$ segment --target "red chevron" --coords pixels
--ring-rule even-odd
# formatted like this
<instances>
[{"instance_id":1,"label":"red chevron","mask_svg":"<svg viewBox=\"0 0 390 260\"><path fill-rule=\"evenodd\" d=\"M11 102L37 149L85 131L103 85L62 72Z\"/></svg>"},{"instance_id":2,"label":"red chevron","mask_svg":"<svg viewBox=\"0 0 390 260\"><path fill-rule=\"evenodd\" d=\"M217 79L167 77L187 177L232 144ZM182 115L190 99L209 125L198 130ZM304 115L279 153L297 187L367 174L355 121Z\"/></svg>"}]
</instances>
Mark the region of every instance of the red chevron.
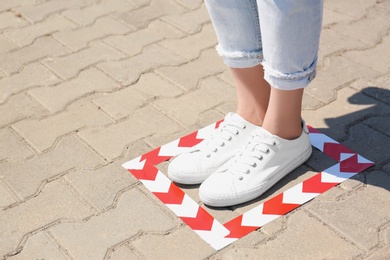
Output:
<instances>
[{"instance_id":1,"label":"red chevron","mask_svg":"<svg viewBox=\"0 0 390 260\"><path fill-rule=\"evenodd\" d=\"M336 160L339 162L340 162L340 157L341 153L347 153L356 154L355 152L344 146L338 143L324 143L324 146L323 153Z\"/></svg>"},{"instance_id":2,"label":"red chevron","mask_svg":"<svg viewBox=\"0 0 390 260\"><path fill-rule=\"evenodd\" d=\"M199 206L197 214L195 218L189 217L180 217L191 229L196 230L202 230L211 231L214 220L214 217L201 207Z\"/></svg>"},{"instance_id":3,"label":"red chevron","mask_svg":"<svg viewBox=\"0 0 390 260\"><path fill-rule=\"evenodd\" d=\"M314 176L306 180L302 183L303 185L302 192L313 193L322 193L330 189L338 184L339 183L327 183L321 182L321 173L319 173Z\"/></svg>"},{"instance_id":4,"label":"red chevron","mask_svg":"<svg viewBox=\"0 0 390 260\"><path fill-rule=\"evenodd\" d=\"M184 198L185 194L182 190L173 183L172 182L168 191L169 192L152 192L153 194L165 204L181 204Z\"/></svg>"},{"instance_id":5,"label":"red chevron","mask_svg":"<svg viewBox=\"0 0 390 260\"><path fill-rule=\"evenodd\" d=\"M219 120L221 121L217 121L215 127L215 129L219 128L219 125L225 120Z\"/></svg>"},{"instance_id":6,"label":"red chevron","mask_svg":"<svg viewBox=\"0 0 390 260\"><path fill-rule=\"evenodd\" d=\"M224 238L239 238L243 237L253 231L259 228L260 227L250 226L242 226L242 221L243 215L240 215L240 216L224 224L224 228L225 227L231 232Z\"/></svg>"},{"instance_id":7,"label":"red chevron","mask_svg":"<svg viewBox=\"0 0 390 260\"><path fill-rule=\"evenodd\" d=\"M140 161L147 160L147 163L151 164L156 165L173 157L174 156L159 156L159 154L161 147L159 147L143 155L142 156Z\"/></svg>"},{"instance_id":8,"label":"red chevron","mask_svg":"<svg viewBox=\"0 0 390 260\"><path fill-rule=\"evenodd\" d=\"M202 139L198 139L197 137L198 131L197 131L181 138L180 139L178 146L181 147L192 147L197 144L204 140Z\"/></svg>"},{"instance_id":9,"label":"red chevron","mask_svg":"<svg viewBox=\"0 0 390 260\"><path fill-rule=\"evenodd\" d=\"M300 204L290 204L284 203L282 202L283 198L283 193L282 193L278 195L263 203L263 214L283 215L300 206Z\"/></svg>"},{"instance_id":10,"label":"red chevron","mask_svg":"<svg viewBox=\"0 0 390 260\"><path fill-rule=\"evenodd\" d=\"M359 163L358 160L358 156L357 154L347 159L340 162L340 172L358 173L374 165L374 163Z\"/></svg>"},{"instance_id":11,"label":"red chevron","mask_svg":"<svg viewBox=\"0 0 390 260\"><path fill-rule=\"evenodd\" d=\"M131 169L128 170L133 176L139 180L151 180L151 181L155 180L158 170L153 164L150 164L146 162L143 169L139 170Z\"/></svg>"},{"instance_id":12,"label":"red chevron","mask_svg":"<svg viewBox=\"0 0 390 260\"><path fill-rule=\"evenodd\" d=\"M310 134L311 133L315 133L322 134L321 132L314 128L308 125L307 126Z\"/></svg>"}]
</instances>

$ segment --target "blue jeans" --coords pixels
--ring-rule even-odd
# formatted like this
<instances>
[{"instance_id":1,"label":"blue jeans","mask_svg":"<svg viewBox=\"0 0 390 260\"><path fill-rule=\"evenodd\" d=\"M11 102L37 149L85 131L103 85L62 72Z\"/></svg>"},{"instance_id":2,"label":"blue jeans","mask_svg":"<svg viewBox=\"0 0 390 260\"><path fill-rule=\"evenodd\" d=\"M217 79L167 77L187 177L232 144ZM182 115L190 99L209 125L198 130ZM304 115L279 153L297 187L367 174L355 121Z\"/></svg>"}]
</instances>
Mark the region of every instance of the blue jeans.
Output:
<instances>
[{"instance_id":1,"label":"blue jeans","mask_svg":"<svg viewBox=\"0 0 390 260\"><path fill-rule=\"evenodd\" d=\"M285 90L292 90L306 87L315 76L322 20L323 0L204 0L218 38L217 51L223 58L225 64L230 67L237 68L246 68L262 64L265 71L265 78L272 87Z\"/></svg>"}]
</instances>

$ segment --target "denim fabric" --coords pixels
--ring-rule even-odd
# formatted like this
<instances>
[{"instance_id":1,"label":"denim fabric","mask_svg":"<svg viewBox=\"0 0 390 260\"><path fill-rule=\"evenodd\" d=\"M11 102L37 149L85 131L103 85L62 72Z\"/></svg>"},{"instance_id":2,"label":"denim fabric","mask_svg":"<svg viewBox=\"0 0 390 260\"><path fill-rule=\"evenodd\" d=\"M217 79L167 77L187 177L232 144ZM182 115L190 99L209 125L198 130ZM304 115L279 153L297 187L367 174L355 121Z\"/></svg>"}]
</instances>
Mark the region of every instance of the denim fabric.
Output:
<instances>
[{"instance_id":1,"label":"denim fabric","mask_svg":"<svg viewBox=\"0 0 390 260\"><path fill-rule=\"evenodd\" d=\"M265 72L265 78L273 87L285 90L291 90L306 87L315 76L322 20L323 0L204 0L218 38L217 50L227 66L235 68L245 68L263 64Z\"/></svg>"}]
</instances>

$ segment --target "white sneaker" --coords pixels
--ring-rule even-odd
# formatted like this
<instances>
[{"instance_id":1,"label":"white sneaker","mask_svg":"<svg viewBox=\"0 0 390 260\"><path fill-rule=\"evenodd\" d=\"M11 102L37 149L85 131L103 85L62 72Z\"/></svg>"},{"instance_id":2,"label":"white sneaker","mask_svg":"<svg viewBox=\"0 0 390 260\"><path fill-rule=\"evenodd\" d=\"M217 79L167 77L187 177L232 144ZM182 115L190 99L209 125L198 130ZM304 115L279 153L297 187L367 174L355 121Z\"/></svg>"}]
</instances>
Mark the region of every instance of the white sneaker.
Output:
<instances>
[{"instance_id":1,"label":"white sneaker","mask_svg":"<svg viewBox=\"0 0 390 260\"><path fill-rule=\"evenodd\" d=\"M175 182L185 184L198 184L202 182L236 154L239 150L243 148L250 136L252 132L257 126L247 121L240 116L234 113L228 113L224 120L211 136L207 137L203 141L188 152L183 153L177 156L168 166L168 177Z\"/></svg>"},{"instance_id":2,"label":"white sneaker","mask_svg":"<svg viewBox=\"0 0 390 260\"><path fill-rule=\"evenodd\" d=\"M303 130L301 136L293 140L289 140L283 139L270 133L261 127L257 127L254 131L246 146L232 159L203 182L199 190L200 199L207 205L218 207L230 206L246 202L256 198L261 195L286 175L306 161L311 155L312 149L309 137L309 131L303 121Z\"/></svg>"}]
</instances>

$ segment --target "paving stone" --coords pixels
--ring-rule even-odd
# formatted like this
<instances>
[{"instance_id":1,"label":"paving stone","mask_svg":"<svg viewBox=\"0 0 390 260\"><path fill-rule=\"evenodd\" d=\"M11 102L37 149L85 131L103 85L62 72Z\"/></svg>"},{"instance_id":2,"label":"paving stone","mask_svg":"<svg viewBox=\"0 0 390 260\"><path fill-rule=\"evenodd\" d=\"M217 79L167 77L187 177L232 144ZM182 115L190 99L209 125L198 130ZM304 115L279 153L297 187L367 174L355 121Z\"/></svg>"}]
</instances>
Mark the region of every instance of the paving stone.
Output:
<instances>
[{"instance_id":1,"label":"paving stone","mask_svg":"<svg viewBox=\"0 0 390 260\"><path fill-rule=\"evenodd\" d=\"M16 7L23 5L30 6L35 4L40 0L29 1L31 0L3 0L2 3L2 5L0 5L0 12L9 11L13 8Z\"/></svg>"},{"instance_id":2,"label":"paving stone","mask_svg":"<svg viewBox=\"0 0 390 260\"><path fill-rule=\"evenodd\" d=\"M112 120L95 106L89 102L84 100L79 101L74 103L65 110L57 114L40 119L26 119L13 124L12 127L30 144L38 151L42 152L52 147L58 138L69 133L76 132L81 129L88 127L111 124Z\"/></svg>"},{"instance_id":3,"label":"paving stone","mask_svg":"<svg viewBox=\"0 0 390 260\"><path fill-rule=\"evenodd\" d=\"M35 118L49 115L48 111L37 102L30 97L24 94L18 94L11 97L7 102L0 105L0 115L1 113L0 122L0 127L6 126L21 120L28 118Z\"/></svg>"},{"instance_id":4,"label":"paving stone","mask_svg":"<svg viewBox=\"0 0 390 260\"><path fill-rule=\"evenodd\" d=\"M302 210L290 215L287 222L287 227L284 232L278 235L273 239L261 244L254 248L240 247L230 247L224 251L221 259L297 259L351 259L359 255L361 251L340 237L323 225L306 214Z\"/></svg>"},{"instance_id":5,"label":"paving stone","mask_svg":"<svg viewBox=\"0 0 390 260\"><path fill-rule=\"evenodd\" d=\"M55 238L67 251L71 256L77 259L103 259L108 249L114 245L127 240L137 235L140 231L158 233L164 233L176 226L175 223L139 191L135 188L122 194L116 207L99 215L80 223L64 223L51 228L50 232Z\"/></svg>"},{"instance_id":6,"label":"paving stone","mask_svg":"<svg viewBox=\"0 0 390 260\"><path fill-rule=\"evenodd\" d=\"M120 87L117 83L100 71L95 68L90 68L81 72L78 77L55 86L35 88L27 92L37 100L52 113L62 110L68 105L78 99L89 94L96 92L114 91Z\"/></svg>"},{"instance_id":7,"label":"paving stone","mask_svg":"<svg viewBox=\"0 0 390 260\"><path fill-rule=\"evenodd\" d=\"M390 105L390 75L385 75L374 79L369 80L356 82L353 84L350 85L360 90L365 94L388 105Z\"/></svg>"},{"instance_id":8,"label":"paving stone","mask_svg":"<svg viewBox=\"0 0 390 260\"><path fill-rule=\"evenodd\" d=\"M390 137L390 124L389 120L386 119L389 118L384 116L380 117L379 116L377 117L372 117L364 121L364 125L365 124L370 127L375 129L380 132Z\"/></svg>"},{"instance_id":9,"label":"paving stone","mask_svg":"<svg viewBox=\"0 0 390 260\"><path fill-rule=\"evenodd\" d=\"M94 153L73 136L68 136L61 139L57 145L53 150L38 156L33 157L23 161L24 162L4 162L0 163L0 178L3 178L11 187L19 197L25 199L35 194L40 186L47 181L57 177L72 169L76 169L80 170L84 169L88 169L99 166L104 162Z\"/></svg>"},{"instance_id":10,"label":"paving stone","mask_svg":"<svg viewBox=\"0 0 390 260\"><path fill-rule=\"evenodd\" d=\"M193 60L199 57L201 51L208 48L214 47L217 43L217 41L214 30L211 23L210 23L203 26L202 30L198 33L179 39L170 39L162 41L160 44L176 53L181 56L186 58L188 60Z\"/></svg>"},{"instance_id":11,"label":"paving stone","mask_svg":"<svg viewBox=\"0 0 390 260\"><path fill-rule=\"evenodd\" d=\"M302 109L305 110L315 110L320 107L324 105L321 101L316 98L311 96L306 93L304 93L303 98L302 105Z\"/></svg>"},{"instance_id":12,"label":"paving stone","mask_svg":"<svg viewBox=\"0 0 390 260\"><path fill-rule=\"evenodd\" d=\"M322 59L336 52L339 53L344 52L348 50L360 49L365 47L367 45L356 39L344 34L344 31L341 30L339 31L334 30L334 26L329 29L323 29L321 33L321 38L320 42L319 55ZM336 41L339 44L335 44Z\"/></svg>"},{"instance_id":13,"label":"paving stone","mask_svg":"<svg viewBox=\"0 0 390 260\"><path fill-rule=\"evenodd\" d=\"M326 66L322 68L318 71L316 79L307 87L305 91L310 95L318 99L327 104L336 99L336 90L339 89L347 84L352 82L361 78L371 78L375 77L380 73L366 66L362 66L361 64L348 60L344 55L340 56L331 56L324 61Z\"/></svg>"},{"instance_id":14,"label":"paving stone","mask_svg":"<svg viewBox=\"0 0 390 260\"><path fill-rule=\"evenodd\" d=\"M210 22L210 19L206 8L204 4L202 4L200 8L196 10L183 13L165 15L162 19L167 22L170 23L176 27L190 34L196 33L200 31L202 27L202 24Z\"/></svg>"},{"instance_id":15,"label":"paving stone","mask_svg":"<svg viewBox=\"0 0 390 260\"><path fill-rule=\"evenodd\" d=\"M148 73L142 75L137 83L115 92L96 95L89 98L97 105L116 120L129 116L135 112L135 110L150 103L153 99L166 97L171 98L177 96L183 92L180 89L168 81L153 73Z\"/></svg>"},{"instance_id":16,"label":"paving stone","mask_svg":"<svg viewBox=\"0 0 390 260\"><path fill-rule=\"evenodd\" d=\"M323 10L323 22L322 24L323 28L327 28L333 25L341 22L345 22L349 21L354 20L354 18L348 15L346 15L342 13L337 12L327 8L327 6L325 3Z\"/></svg>"},{"instance_id":17,"label":"paving stone","mask_svg":"<svg viewBox=\"0 0 390 260\"><path fill-rule=\"evenodd\" d=\"M8 259L16 260L21 259L19 260L28 259L52 259L65 260L70 259L66 255L61 252L58 247L44 231L42 231L29 237L21 252L19 254L9 257Z\"/></svg>"},{"instance_id":18,"label":"paving stone","mask_svg":"<svg viewBox=\"0 0 390 260\"><path fill-rule=\"evenodd\" d=\"M66 54L69 52L66 48L49 36L39 38L31 45L15 50L11 52L0 54L0 70L2 70L9 75L18 71L24 66L34 61L50 56L58 56Z\"/></svg>"},{"instance_id":19,"label":"paving stone","mask_svg":"<svg viewBox=\"0 0 390 260\"><path fill-rule=\"evenodd\" d=\"M164 2L160 1L153 1L155 0L149 2L149 4L143 6L130 12L119 12L113 15L114 17L135 28L139 29L144 27L148 25L148 23L156 19L166 15L173 14L179 14L185 11L186 9L180 5L171 0L165 1Z\"/></svg>"},{"instance_id":20,"label":"paving stone","mask_svg":"<svg viewBox=\"0 0 390 260\"><path fill-rule=\"evenodd\" d=\"M31 6L23 6L19 8L16 8L16 11L20 13L25 18L32 22L39 22L47 17L52 14L61 12L62 10L77 9L91 4L95 1L93 0L60 0L56 1L49 1L47 2L37 1L38 4Z\"/></svg>"},{"instance_id":21,"label":"paving stone","mask_svg":"<svg viewBox=\"0 0 390 260\"><path fill-rule=\"evenodd\" d=\"M368 9L366 16L363 18L354 22L348 23L340 23L336 25L332 26L332 30L334 30L353 38L370 46L374 46L381 41L381 37L390 29L389 22L390 24L390 10L384 8L380 5L375 6L375 8ZM341 42L340 40L336 42Z\"/></svg>"},{"instance_id":22,"label":"paving stone","mask_svg":"<svg viewBox=\"0 0 390 260\"><path fill-rule=\"evenodd\" d=\"M17 45L13 43L2 35L0 35L0 53L6 53L13 50L17 48Z\"/></svg>"},{"instance_id":23,"label":"paving stone","mask_svg":"<svg viewBox=\"0 0 390 260\"><path fill-rule=\"evenodd\" d=\"M47 86L58 83L60 80L49 70L39 63L34 63L26 66L18 73L6 78L0 79L0 87L1 91L0 98L0 104L7 100L7 98L13 94L18 93L29 88L37 86Z\"/></svg>"},{"instance_id":24,"label":"paving stone","mask_svg":"<svg viewBox=\"0 0 390 260\"><path fill-rule=\"evenodd\" d=\"M136 141L146 137L158 134L167 134L172 133L178 130L178 126L176 125L169 119L161 113L149 106L146 106L137 110L127 119L116 124L106 127L90 127L77 133L77 134L106 158L112 160L122 155L126 146Z\"/></svg>"},{"instance_id":25,"label":"paving stone","mask_svg":"<svg viewBox=\"0 0 390 260\"><path fill-rule=\"evenodd\" d=\"M354 17L355 18L359 18L363 17L366 13L368 8L369 8L375 5L377 1L375 0L347 0L343 1L331 0L326 0L324 4L328 9L335 11L339 13ZM350 8L353 6L355 8Z\"/></svg>"},{"instance_id":26,"label":"paving stone","mask_svg":"<svg viewBox=\"0 0 390 260\"><path fill-rule=\"evenodd\" d=\"M123 0L112 1L108 0L104 0L97 4L90 5L85 7L81 9L68 10L61 12L61 16L62 15L80 25L85 26L89 25L95 22L99 18L119 10L123 11L125 10L130 11L135 7L127 1Z\"/></svg>"},{"instance_id":27,"label":"paving stone","mask_svg":"<svg viewBox=\"0 0 390 260\"><path fill-rule=\"evenodd\" d=\"M4 32L4 35L13 41L21 47L26 46L32 43L36 39L43 36L50 35L58 31L74 29L76 25L65 18L58 15L54 15L46 19L42 22L33 24L33 25L23 27L19 29L14 29Z\"/></svg>"},{"instance_id":28,"label":"paving stone","mask_svg":"<svg viewBox=\"0 0 390 260\"><path fill-rule=\"evenodd\" d=\"M344 140L347 136L347 126L372 114L379 114L388 112L388 106L379 103L375 100L351 88L347 87L337 91L337 99L328 106L324 106L314 111L310 110L305 110L301 113L307 124L311 125L335 140L340 141Z\"/></svg>"},{"instance_id":29,"label":"paving stone","mask_svg":"<svg viewBox=\"0 0 390 260\"><path fill-rule=\"evenodd\" d=\"M367 258L365 259L370 260L385 260L390 258L390 228L387 228L381 235L383 236L384 244L375 252Z\"/></svg>"},{"instance_id":30,"label":"paving stone","mask_svg":"<svg viewBox=\"0 0 390 260\"><path fill-rule=\"evenodd\" d=\"M345 57L357 63L376 70L382 73L386 73L390 71L390 58L388 55L384 55L384 53L388 53L390 49L390 33L389 35L384 36L382 41L376 45L372 49L364 50L364 56L362 53L363 50L357 51L349 51L345 53Z\"/></svg>"},{"instance_id":31,"label":"paving stone","mask_svg":"<svg viewBox=\"0 0 390 260\"><path fill-rule=\"evenodd\" d=\"M213 78L208 78L202 82L200 88L192 92L175 99L160 99L155 101L154 104L161 110L175 118L185 125L190 126L198 122L199 114L219 104L229 100L234 96L235 90L229 85L223 82Z\"/></svg>"},{"instance_id":32,"label":"paving stone","mask_svg":"<svg viewBox=\"0 0 390 260\"><path fill-rule=\"evenodd\" d=\"M13 28L22 27L27 25L30 24L26 21L17 16L13 13L8 11L9 12L4 12L0 13L0 30L3 30L9 28Z\"/></svg>"},{"instance_id":33,"label":"paving stone","mask_svg":"<svg viewBox=\"0 0 390 260\"><path fill-rule=\"evenodd\" d=\"M187 226L164 236L152 234L147 234L132 242L132 245L144 255L146 259L204 259L216 251L211 247Z\"/></svg>"},{"instance_id":34,"label":"paving stone","mask_svg":"<svg viewBox=\"0 0 390 260\"><path fill-rule=\"evenodd\" d=\"M199 80L211 76L213 76L224 71L226 68L222 61L214 49L208 49L203 51L198 59L182 65L174 67L168 67L158 68L156 72L179 86L186 90L193 90L198 86Z\"/></svg>"},{"instance_id":35,"label":"paving stone","mask_svg":"<svg viewBox=\"0 0 390 260\"><path fill-rule=\"evenodd\" d=\"M175 1L182 5L190 9L198 9L201 5L203 1L201 0L177 0Z\"/></svg>"},{"instance_id":36,"label":"paving stone","mask_svg":"<svg viewBox=\"0 0 390 260\"><path fill-rule=\"evenodd\" d=\"M130 56L133 56L142 52L142 49L146 46L164 39L180 38L184 36L183 32L164 22L160 20L156 20L149 23L148 27L130 33L125 35L117 35L106 37L103 41L126 53Z\"/></svg>"},{"instance_id":37,"label":"paving stone","mask_svg":"<svg viewBox=\"0 0 390 260\"><path fill-rule=\"evenodd\" d=\"M125 57L125 55L112 47L100 42L91 43L90 47L69 55L60 57L52 57L44 60L43 63L52 70L58 75L64 79L69 79L74 77L83 70L101 61L112 60L116 60Z\"/></svg>"},{"instance_id":38,"label":"paving stone","mask_svg":"<svg viewBox=\"0 0 390 260\"><path fill-rule=\"evenodd\" d=\"M79 193L100 211L102 211L113 205L117 195L119 195L122 190L135 184L138 181L118 163L113 163L98 169L82 170L78 170L68 173L64 177Z\"/></svg>"},{"instance_id":39,"label":"paving stone","mask_svg":"<svg viewBox=\"0 0 390 260\"><path fill-rule=\"evenodd\" d=\"M103 62L98 65L98 67L118 81L124 85L128 85L133 83L137 81L139 77L142 73L147 72L158 67L165 66L170 66L182 64L184 62L183 58L178 56L167 49L160 46L160 45L155 44L149 46L145 48L141 54L131 57L131 58L119 61L113 61Z\"/></svg>"},{"instance_id":40,"label":"paving stone","mask_svg":"<svg viewBox=\"0 0 390 260\"><path fill-rule=\"evenodd\" d=\"M383 181L384 176L380 177L373 177L377 180L370 180L371 184L364 189L361 188L354 193L353 196L346 196L341 200L330 202L321 202L311 203L309 209L329 225L334 228L344 236L354 241L358 245L368 251L379 243L377 231L380 226L390 221L390 217L388 213L388 206L390 202L390 194L388 191L390 187L390 183L384 184L388 186L383 187L383 183L378 183L378 179ZM379 173L372 173L371 177ZM369 214L369 219L367 216Z\"/></svg>"},{"instance_id":41,"label":"paving stone","mask_svg":"<svg viewBox=\"0 0 390 260\"><path fill-rule=\"evenodd\" d=\"M17 202L17 201L11 193L6 187L0 178L0 208L2 209L5 207Z\"/></svg>"},{"instance_id":42,"label":"paving stone","mask_svg":"<svg viewBox=\"0 0 390 260\"><path fill-rule=\"evenodd\" d=\"M65 45L69 47L74 51L78 51L83 48L88 46L88 43L94 40L106 37L110 35L120 34L124 34L129 32L133 30L132 28L124 24L119 22L108 16L103 17L98 19L93 25L70 31L71 30L64 30L53 34L54 39L55 38Z\"/></svg>"},{"instance_id":43,"label":"paving stone","mask_svg":"<svg viewBox=\"0 0 390 260\"><path fill-rule=\"evenodd\" d=\"M126 0L129 2L133 5L138 8L141 7L145 6L149 4L151 0Z\"/></svg>"},{"instance_id":44,"label":"paving stone","mask_svg":"<svg viewBox=\"0 0 390 260\"><path fill-rule=\"evenodd\" d=\"M136 250L131 249L127 244L123 245L122 245L116 248L111 252L109 254L109 258L107 259L118 260L130 260L128 259L136 260L140 260L144 259L144 256L142 256L138 253L134 252Z\"/></svg>"},{"instance_id":45,"label":"paving stone","mask_svg":"<svg viewBox=\"0 0 390 260\"><path fill-rule=\"evenodd\" d=\"M2 128L4 129L0 129L0 161L6 159L7 161L18 160L28 157L33 156L34 154L18 137L7 128Z\"/></svg>"},{"instance_id":46,"label":"paving stone","mask_svg":"<svg viewBox=\"0 0 390 260\"><path fill-rule=\"evenodd\" d=\"M0 212L0 219L2 224L0 228L2 236L0 238L1 245L0 250L0 255L4 255L13 251L18 251L23 238L27 239L38 230L43 228L60 220L73 221L77 221L85 218L91 215L91 210L83 204L81 200L67 188L65 184L60 181L56 181L46 185L39 195L19 205Z\"/></svg>"},{"instance_id":47,"label":"paving stone","mask_svg":"<svg viewBox=\"0 0 390 260\"><path fill-rule=\"evenodd\" d=\"M351 149L359 154L375 163L379 164L389 159L388 154L382 151L377 147L390 147L390 138L380 132L373 129L362 123L358 123L360 124L355 125L348 130L350 134L348 140L343 143Z\"/></svg>"}]
</instances>

